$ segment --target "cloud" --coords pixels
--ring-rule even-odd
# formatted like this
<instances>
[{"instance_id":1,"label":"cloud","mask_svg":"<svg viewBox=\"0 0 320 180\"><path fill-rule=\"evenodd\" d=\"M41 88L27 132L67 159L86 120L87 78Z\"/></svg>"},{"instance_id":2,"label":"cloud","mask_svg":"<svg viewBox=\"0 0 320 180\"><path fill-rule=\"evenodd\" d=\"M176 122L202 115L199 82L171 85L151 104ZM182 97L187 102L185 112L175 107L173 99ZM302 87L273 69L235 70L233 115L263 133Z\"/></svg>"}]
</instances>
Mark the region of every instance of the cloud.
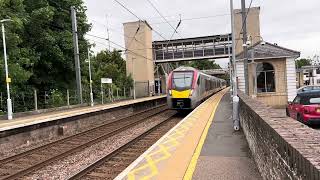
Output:
<instances>
[{"instance_id":1,"label":"cloud","mask_svg":"<svg viewBox=\"0 0 320 180\"><path fill-rule=\"evenodd\" d=\"M306 1L300 0L263 0L253 0L252 6L261 6L261 12L260 16L261 26L261 34L266 41L275 42L283 46L302 52L302 57L312 56L316 53L320 54L320 25L319 21L320 17L320 12L318 9L320 6L320 0L310 0ZM182 21L181 26L178 30L183 37L191 37L230 33L229 0L211 0L151 0L163 15L175 26L179 20L179 13L183 19L220 15L225 15L215 17ZM87 12L89 20L93 25L91 33L106 37L106 14L108 14L111 40L123 45L124 41L122 23L130 21L136 21L137 19L114 1L112 0L105 1L97 0L86 0L86 4L88 8ZM166 23L158 23L163 21L152 7L150 6L146 0L119 0L142 19L146 19L153 27L167 38L171 36L173 29ZM236 8L240 8L240 1L234 1ZM153 40L163 40L154 33ZM249 6L250 0L246 0L246 5Z\"/></svg>"}]
</instances>

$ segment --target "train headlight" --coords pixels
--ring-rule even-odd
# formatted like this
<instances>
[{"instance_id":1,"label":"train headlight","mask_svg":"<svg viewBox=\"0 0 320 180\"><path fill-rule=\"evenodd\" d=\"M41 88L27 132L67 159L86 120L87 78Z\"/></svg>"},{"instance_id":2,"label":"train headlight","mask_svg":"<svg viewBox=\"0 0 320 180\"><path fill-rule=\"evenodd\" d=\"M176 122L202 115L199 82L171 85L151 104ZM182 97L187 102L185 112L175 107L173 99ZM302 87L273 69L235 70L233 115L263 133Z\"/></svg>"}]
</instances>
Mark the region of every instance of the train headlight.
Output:
<instances>
[{"instance_id":1,"label":"train headlight","mask_svg":"<svg viewBox=\"0 0 320 180\"><path fill-rule=\"evenodd\" d=\"M169 90L169 95L172 96L172 92L173 91Z\"/></svg>"},{"instance_id":2,"label":"train headlight","mask_svg":"<svg viewBox=\"0 0 320 180\"><path fill-rule=\"evenodd\" d=\"M191 89L189 96L192 96L193 92L193 89Z\"/></svg>"}]
</instances>

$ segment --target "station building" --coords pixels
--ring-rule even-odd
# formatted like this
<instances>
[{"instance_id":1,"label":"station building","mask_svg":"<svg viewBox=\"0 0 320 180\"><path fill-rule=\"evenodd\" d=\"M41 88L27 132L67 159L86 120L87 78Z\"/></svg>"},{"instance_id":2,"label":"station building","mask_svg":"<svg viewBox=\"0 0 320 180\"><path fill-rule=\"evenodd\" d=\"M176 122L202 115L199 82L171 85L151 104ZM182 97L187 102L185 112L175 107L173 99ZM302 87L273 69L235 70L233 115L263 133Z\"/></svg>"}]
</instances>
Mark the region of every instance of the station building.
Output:
<instances>
[{"instance_id":1,"label":"station building","mask_svg":"<svg viewBox=\"0 0 320 180\"><path fill-rule=\"evenodd\" d=\"M259 42L254 45L248 49L249 61L248 65L248 69L249 93L250 96L255 97L259 100L271 106L276 107L284 107L288 101L292 101L296 95L296 76L295 59L299 57L300 53L296 51L284 48L277 45L266 42L265 45L261 45ZM239 89L245 92L244 73L243 53L239 53L237 57L237 73Z\"/></svg>"},{"instance_id":2,"label":"station building","mask_svg":"<svg viewBox=\"0 0 320 180\"><path fill-rule=\"evenodd\" d=\"M292 101L296 95L297 84L296 79L296 73L295 60L300 56L300 52L279 46L274 43L265 42L260 34L260 7L255 7L250 9L247 20L247 27L248 39L252 45L248 47L248 75L249 95L254 98L271 106L276 107L284 107L288 101ZM235 21L236 45L236 58L237 78L238 88L245 93L244 63L243 45L248 43L242 41L242 23L241 10L235 10Z\"/></svg>"}]
</instances>

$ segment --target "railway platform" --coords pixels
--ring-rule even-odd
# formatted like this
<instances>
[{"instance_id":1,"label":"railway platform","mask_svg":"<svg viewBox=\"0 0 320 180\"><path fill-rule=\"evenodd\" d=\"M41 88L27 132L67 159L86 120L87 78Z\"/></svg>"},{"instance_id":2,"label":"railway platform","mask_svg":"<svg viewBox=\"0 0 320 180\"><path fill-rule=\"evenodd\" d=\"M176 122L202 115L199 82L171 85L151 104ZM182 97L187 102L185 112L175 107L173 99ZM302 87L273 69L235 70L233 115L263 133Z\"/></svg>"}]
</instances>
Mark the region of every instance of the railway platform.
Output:
<instances>
[{"instance_id":1,"label":"railway platform","mask_svg":"<svg viewBox=\"0 0 320 180\"><path fill-rule=\"evenodd\" d=\"M146 151L120 174L114 179L118 180L151 179L209 179L262 179L255 165L253 158L251 158L248 145L243 132L234 132L232 124L232 107L230 99L230 95L227 88L219 92L200 105L191 113Z\"/></svg>"},{"instance_id":2,"label":"railway platform","mask_svg":"<svg viewBox=\"0 0 320 180\"><path fill-rule=\"evenodd\" d=\"M35 115L31 115L23 117L15 118L12 120L1 120L0 123L0 133L4 131L35 125L46 123L54 121L57 121L61 119L68 118L76 116L83 115L96 112L109 110L110 109L126 106L140 103L148 101L151 101L167 97L164 95L161 96L158 96L142 98L137 99L133 100L129 100L112 103L111 104L97 105L93 107L88 106L86 107L78 107L78 108L62 110L58 111L48 112Z\"/></svg>"}]
</instances>

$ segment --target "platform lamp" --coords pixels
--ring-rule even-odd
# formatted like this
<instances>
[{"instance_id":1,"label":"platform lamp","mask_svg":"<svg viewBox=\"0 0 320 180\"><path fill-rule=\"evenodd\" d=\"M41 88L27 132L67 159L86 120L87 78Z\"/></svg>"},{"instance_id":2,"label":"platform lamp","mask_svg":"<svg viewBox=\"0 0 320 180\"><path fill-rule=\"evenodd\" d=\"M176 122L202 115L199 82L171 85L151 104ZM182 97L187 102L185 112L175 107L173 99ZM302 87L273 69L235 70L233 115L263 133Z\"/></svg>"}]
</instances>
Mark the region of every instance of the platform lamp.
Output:
<instances>
[{"instance_id":1,"label":"platform lamp","mask_svg":"<svg viewBox=\"0 0 320 180\"><path fill-rule=\"evenodd\" d=\"M255 60L254 53L255 53L254 48L252 48L251 55L251 60L250 64L254 65L253 66L253 83L254 81L253 88L253 93L252 97L255 98L257 97L257 71L256 73L257 63L253 60ZM263 47L266 43L261 36L248 36L247 41L244 45L243 43L243 47L249 46L251 45L254 38L259 38L259 42Z\"/></svg>"},{"instance_id":2,"label":"platform lamp","mask_svg":"<svg viewBox=\"0 0 320 180\"><path fill-rule=\"evenodd\" d=\"M13 20L9 19L2 19L0 21L2 28L3 47L4 51L5 70L6 79L7 91L7 115L8 120L11 120L12 118L12 102L10 96L10 86L11 78L9 78L8 71L7 55L6 48L5 34L5 30L4 23L6 22L10 22Z\"/></svg>"}]
</instances>

